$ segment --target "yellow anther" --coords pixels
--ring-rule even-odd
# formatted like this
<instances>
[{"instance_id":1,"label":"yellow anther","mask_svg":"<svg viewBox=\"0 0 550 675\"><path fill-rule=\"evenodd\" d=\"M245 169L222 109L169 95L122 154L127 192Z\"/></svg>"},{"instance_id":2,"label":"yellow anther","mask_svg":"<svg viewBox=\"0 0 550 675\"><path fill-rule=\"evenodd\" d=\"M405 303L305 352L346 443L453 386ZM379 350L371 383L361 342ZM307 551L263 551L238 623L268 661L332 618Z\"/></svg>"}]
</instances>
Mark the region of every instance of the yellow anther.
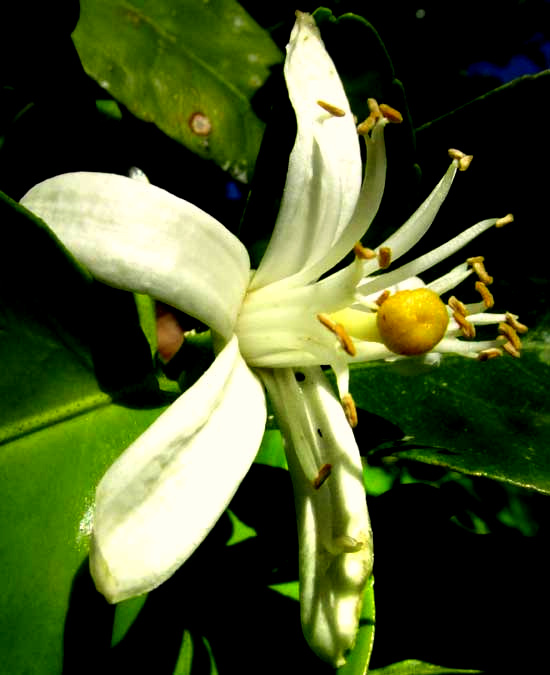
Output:
<instances>
[{"instance_id":1,"label":"yellow anther","mask_svg":"<svg viewBox=\"0 0 550 675\"><path fill-rule=\"evenodd\" d=\"M449 156L454 160L458 161L458 167L459 171L465 171L470 165L473 159L473 155L467 155L461 151L453 148L448 150Z\"/></svg>"},{"instance_id":2,"label":"yellow anther","mask_svg":"<svg viewBox=\"0 0 550 675\"><path fill-rule=\"evenodd\" d=\"M485 307L488 309L492 308L494 305L494 299L492 294L489 290L486 284L481 281L475 281L475 288L480 294Z\"/></svg>"},{"instance_id":3,"label":"yellow anther","mask_svg":"<svg viewBox=\"0 0 550 675\"><path fill-rule=\"evenodd\" d=\"M503 344L503 349L509 354L515 358L520 358L520 351L516 348L514 346L511 342L505 342L507 343Z\"/></svg>"},{"instance_id":4,"label":"yellow anther","mask_svg":"<svg viewBox=\"0 0 550 675\"><path fill-rule=\"evenodd\" d=\"M465 317L468 313L466 306L454 296L451 296L448 300L448 305L451 310L460 314Z\"/></svg>"},{"instance_id":5,"label":"yellow anther","mask_svg":"<svg viewBox=\"0 0 550 675\"><path fill-rule=\"evenodd\" d=\"M357 242L354 247L354 253L356 257L361 259L368 260L372 259L376 257L376 252L369 248L364 247L360 242Z\"/></svg>"},{"instance_id":6,"label":"yellow anther","mask_svg":"<svg viewBox=\"0 0 550 675\"><path fill-rule=\"evenodd\" d=\"M350 356L356 356L357 352L353 341L342 324L336 324L335 333L339 339L342 347Z\"/></svg>"},{"instance_id":7,"label":"yellow anther","mask_svg":"<svg viewBox=\"0 0 550 675\"><path fill-rule=\"evenodd\" d=\"M358 423L358 419L356 407L354 400L351 395L348 393L343 396L341 401L344 412L347 420L350 425L350 427L355 428Z\"/></svg>"},{"instance_id":8,"label":"yellow anther","mask_svg":"<svg viewBox=\"0 0 550 675\"><path fill-rule=\"evenodd\" d=\"M501 335L504 335L516 350L521 350L521 341L517 333L513 327L509 324L504 322L499 324L498 330Z\"/></svg>"},{"instance_id":9,"label":"yellow anther","mask_svg":"<svg viewBox=\"0 0 550 675\"><path fill-rule=\"evenodd\" d=\"M380 107L377 102L374 98L369 98L367 101L370 113L368 117L362 122L357 126L357 132L361 135L365 136L369 134L372 130L376 124L383 116Z\"/></svg>"},{"instance_id":10,"label":"yellow anther","mask_svg":"<svg viewBox=\"0 0 550 675\"><path fill-rule=\"evenodd\" d=\"M337 336L343 349L351 356L356 356L356 348L351 338L342 324L334 322L327 314L321 313L317 315L318 320L326 327Z\"/></svg>"},{"instance_id":11,"label":"yellow anther","mask_svg":"<svg viewBox=\"0 0 550 675\"><path fill-rule=\"evenodd\" d=\"M484 284L489 285L493 283L494 279L487 272L484 265L484 256L475 256L467 259L467 263L471 265L478 277Z\"/></svg>"},{"instance_id":12,"label":"yellow anther","mask_svg":"<svg viewBox=\"0 0 550 675\"><path fill-rule=\"evenodd\" d=\"M386 104L379 104L379 110L385 119L392 123L402 123L403 117L401 113L397 110Z\"/></svg>"},{"instance_id":13,"label":"yellow anther","mask_svg":"<svg viewBox=\"0 0 550 675\"><path fill-rule=\"evenodd\" d=\"M389 290L385 289L375 301L375 305L381 306L388 298L391 294Z\"/></svg>"},{"instance_id":14,"label":"yellow anther","mask_svg":"<svg viewBox=\"0 0 550 675\"><path fill-rule=\"evenodd\" d=\"M478 361L486 361L498 357L502 356L502 350L498 348L489 348L479 352L478 357Z\"/></svg>"},{"instance_id":15,"label":"yellow anther","mask_svg":"<svg viewBox=\"0 0 550 675\"><path fill-rule=\"evenodd\" d=\"M458 312L454 312L453 315L454 320L456 321L464 337L471 339L475 337L475 326L468 321L465 316Z\"/></svg>"},{"instance_id":16,"label":"yellow anther","mask_svg":"<svg viewBox=\"0 0 550 675\"><path fill-rule=\"evenodd\" d=\"M328 463L321 465L317 475L312 482L314 489L318 490L324 483L329 477L332 471L332 465Z\"/></svg>"},{"instance_id":17,"label":"yellow anther","mask_svg":"<svg viewBox=\"0 0 550 675\"><path fill-rule=\"evenodd\" d=\"M508 312L505 315L506 319L506 323L508 323L517 333L522 334L526 333L528 330L527 326L519 322L515 316Z\"/></svg>"},{"instance_id":18,"label":"yellow anther","mask_svg":"<svg viewBox=\"0 0 550 675\"><path fill-rule=\"evenodd\" d=\"M425 353L431 350L444 336L448 325L448 315L446 307L435 292L426 288L398 291L384 301L377 313L377 326L383 344L394 353L413 356Z\"/></svg>"},{"instance_id":19,"label":"yellow anther","mask_svg":"<svg viewBox=\"0 0 550 675\"><path fill-rule=\"evenodd\" d=\"M390 266L392 257L392 252L390 247L383 246L379 248L378 253L378 257L379 265L381 269L385 269Z\"/></svg>"},{"instance_id":20,"label":"yellow anther","mask_svg":"<svg viewBox=\"0 0 550 675\"><path fill-rule=\"evenodd\" d=\"M374 127L376 123L376 118L370 115L366 119L357 126L357 131L360 135L367 136Z\"/></svg>"},{"instance_id":21,"label":"yellow anther","mask_svg":"<svg viewBox=\"0 0 550 675\"><path fill-rule=\"evenodd\" d=\"M373 98L368 98L367 101L368 106L370 113L370 115L378 119L382 117L382 113L377 101Z\"/></svg>"},{"instance_id":22,"label":"yellow anther","mask_svg":"<svg viewBox=\"0 0 550 675\"><path fill-rule=\"evenodd\" d=\"M334 105L329 103L322 100L318 100L317 103L320 107L333 116L338 117L342 117L346 115L346 111Z\"/></svg>"},{"instance_id":23,"label":"yellow anther","mask_svg":"<svg viewBox=\"0 0 550 675\"><path fill-rule=\"evenodd\" d=\"M500 228L514 221L514 215L510 213L505 216L501 218L497 219L496 224L495 222L495 227Z\"/></svg>"}]
</instances>

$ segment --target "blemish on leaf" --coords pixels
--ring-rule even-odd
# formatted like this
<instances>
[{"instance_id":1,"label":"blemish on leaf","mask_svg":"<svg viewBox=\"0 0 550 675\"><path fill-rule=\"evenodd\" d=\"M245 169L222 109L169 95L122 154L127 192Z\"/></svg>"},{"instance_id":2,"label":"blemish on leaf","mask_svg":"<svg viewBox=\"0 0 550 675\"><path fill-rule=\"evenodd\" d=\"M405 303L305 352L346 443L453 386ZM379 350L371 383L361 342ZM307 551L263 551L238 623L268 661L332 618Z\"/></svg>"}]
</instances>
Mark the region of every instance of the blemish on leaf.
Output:
<instances>
[{"instance_id":1,"label":"blemish on leaf","mask_svg":"<svg viewBox=\"0 0 550 675\"><path fill-rule=\"evenodd\" d=\"M200 112L194 112L189 119L189 126L193 134L200 136L206 136L210 134L212 129L212 124L210 118L206 115Z\"/></svg>"}]
</instances>

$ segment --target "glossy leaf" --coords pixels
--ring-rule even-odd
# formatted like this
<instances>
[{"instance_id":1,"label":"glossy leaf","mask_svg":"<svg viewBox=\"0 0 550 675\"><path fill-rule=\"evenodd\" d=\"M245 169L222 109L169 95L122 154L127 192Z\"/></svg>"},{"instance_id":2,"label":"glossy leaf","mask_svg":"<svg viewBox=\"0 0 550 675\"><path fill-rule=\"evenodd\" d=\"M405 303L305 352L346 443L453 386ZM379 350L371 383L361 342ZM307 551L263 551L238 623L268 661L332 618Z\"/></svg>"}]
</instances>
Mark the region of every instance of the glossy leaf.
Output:
<instances>
[{"instance_id":1,"label":"glossy leaf","mask_svg":"<svg viewBox=\"0 0 550 675\"><path fill-rule=\"evenodd\" d=\"M479 670L447 668L415 660L407 660L384 667L375 669L369 671L370 675L475 675L483 672Z\"/></svg>"},{"instance_id":2,"label":"glossy leaf","mask_svg":"<svg viewBox=\"0 0 550 675\"><path fill-rule=\"evenodd\" d=\"M135 0L128 2L105 0L82 0L80 19L73 37L85 70L118 101L139 118L152 123L202 157L211 159L244 183L251 177L264 126L252 108L251 99L268 77L270 68L282 60L282 55L267 33L256 24L235 0L216 0L206 3L189 0Z\"/></svg>"},{"instance_id":3,"label":"glossy leaf","mask_svg":"<svg viewBox=\"0 0 550 675\"><path fill-rule=\"evenodd\" d=\"M381 449L380 454L395 453L402 457L438 465L466 473L504 481L550 494L550 417L547 404L547 386L550 370L544 345L533 340L519 360L501 358L485 363L456 358L445 362L440 368L421 375L405 376L390 367L356 370L352 377L354 395L359 406L389 419L401 428L406 442Z\"/></svg>"}]
</instances>

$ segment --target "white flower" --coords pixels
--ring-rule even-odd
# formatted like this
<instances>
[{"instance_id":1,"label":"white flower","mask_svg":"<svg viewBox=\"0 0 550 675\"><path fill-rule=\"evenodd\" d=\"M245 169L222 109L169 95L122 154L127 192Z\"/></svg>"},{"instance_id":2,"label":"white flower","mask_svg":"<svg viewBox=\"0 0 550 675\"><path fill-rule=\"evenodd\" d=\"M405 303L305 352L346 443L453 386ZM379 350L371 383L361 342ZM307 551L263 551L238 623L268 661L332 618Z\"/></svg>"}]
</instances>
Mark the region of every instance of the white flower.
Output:
<instances>
[{"instance_id":1,"label":"white flower","mask_svg":"<svg viewBox=\"0 0 550 675\"><path fill-rule=\"evenodd\" d=\"M399 116L393 109L371 102L371 115L361 127L368 150L363 182L358 134L342 85L311 16L298 12L285 63L285 76L298 127L279 216L270 243L258 270L252 273L244 245L212 217L191 204L147 183L107 174L79 173L55 177L32 188L21 202L45 220L69 250L101 280L114 286L150 295L200 319L212 329L217 356L211 368L112 464L98 486L90 560L96 586L112 603L146 592L161 584L192 554L227 506L258 451L266 420L265 385L283 433L295 494L299 534L302 622L307 641L321 657L339 666L355 640L364 587L372 569L372 537L366 506L360 457L350 425L357 421L348 385L350 363L379 359L430 359L445 352L492 356L498 351L497 342L466 342L459 336L477 324L496 322L509 326L508 344L514 346L519 324L511 315L486 315L481 307L467 308L454 299L447 309L436 295L448 291L475 269L483 275L480 261L458 267L422 291L395 292L400 288L423 284L415 277L474 238L498 220L484 220L436 250L394 271L370 276L408 251L428 229L456 174L469 160L455 150L449 170L419 210L375 252L358 245L379 208L385 180L384 126ZM351 265L318 281L355 246L356 258ZM336 374L340 400L334 395L319 366L328 364Z\"/></svg>"}]
</instances>

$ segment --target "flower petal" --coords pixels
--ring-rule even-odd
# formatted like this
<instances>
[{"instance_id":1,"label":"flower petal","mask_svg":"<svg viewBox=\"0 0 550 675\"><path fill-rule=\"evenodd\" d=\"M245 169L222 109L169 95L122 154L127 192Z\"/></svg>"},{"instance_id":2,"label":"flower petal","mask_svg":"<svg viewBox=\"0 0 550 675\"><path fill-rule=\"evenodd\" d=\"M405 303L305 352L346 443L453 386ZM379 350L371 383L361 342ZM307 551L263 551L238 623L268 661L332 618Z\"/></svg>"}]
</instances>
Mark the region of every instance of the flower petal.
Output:
<instances>
[{"instance_id":1,"label":"flower petal","mask_svg":"<svg viewBox=\"0 0 550 675\"><path fill-rule=\"evenodd\" d=\"M319 367L299 370L299 383L292 369L278 369L260 372L268 391L285 439L285 448L294 486L300 550L300 587L302 624L305 636L312 649L322 658L338 667L345 663L345 654L355 641L365 585L373 568L372 535L367 511L360 456L353 434L339 402L330 388Z\"/></svg>"},{"instance_id":2,"label":"flower petal","mask_svg":"<svg viewBox=\"0 0 550 675\"><path fill-rule=\"evenodd\" d=\"M43 218L72 254L99 279L113 286L150 295L194 316L228 339L245 293L249 278L249 258L241 242L216 220L195 206L157 187L118 175L95 173L73 173L52 178L32 188L20 201L24 206Z\"/></svg>"},{"instance_id":3,"label":"flower petal","mask_svg":"<svg viewBox=\"0 0 550 675\"><path fill-rule=\"evenodd\" d=\"M209 370L139 437L108 470L97 488L93 536L90 557L91 570L97 587L111 603L150 591L168 578L195 550L223 512L253 461L262 438L266 417L265 397L261 383L247 367L238 350L237 338L233 338L218 356Z\"/></svg>"},{"instance_id":4,"label":"flower petal","mask_svg":"<svg viewBox=\"0 0 550 675\"><path fill-rule=\"evenodd\" d=\"M290 98L297 117L297 138L289 160L289 167L280 210L272 238L252 283L252 288L258 288L298 272L305 266L320 260L327 254L340 230L351 219L359 193L361 182L361 163L358 137L348 101L336 69L324 46L314 20L310 15L297 12L297 18L287 49L285 64L285 76ZM336 117L319 105L318 100L340 109L345 115Z\"/></svg>"}]
</instances>

